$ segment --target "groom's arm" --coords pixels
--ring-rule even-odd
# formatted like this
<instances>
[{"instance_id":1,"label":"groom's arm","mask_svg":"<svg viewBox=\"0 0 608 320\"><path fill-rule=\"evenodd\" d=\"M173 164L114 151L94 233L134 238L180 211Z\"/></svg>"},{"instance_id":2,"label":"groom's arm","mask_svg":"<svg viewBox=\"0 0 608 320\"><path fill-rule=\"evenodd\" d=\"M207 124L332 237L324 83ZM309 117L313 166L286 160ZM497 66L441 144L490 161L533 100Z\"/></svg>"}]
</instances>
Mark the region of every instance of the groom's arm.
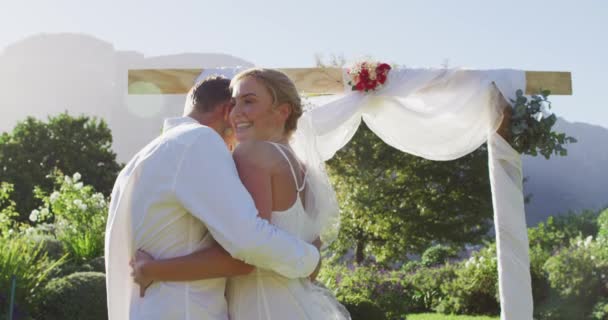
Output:
<instances>
[{"instance_id":1,"label":"groom's arm","mask_svg":"<svg viewBox=\"0 0 608 320\"><path fill-rule=\"evenodd\" d=\"M256 266L271 270L290 278L308 277L317 266L320 255L315 247L275 227L257 216L258 212L251 197L239 179L233 160L225 145L218 135L209 129L200 136L181 156L181 163L174 179L174 190L178 199L187 210L204 222L216 241L234 257Z\"/></svg>"}]
</instances>

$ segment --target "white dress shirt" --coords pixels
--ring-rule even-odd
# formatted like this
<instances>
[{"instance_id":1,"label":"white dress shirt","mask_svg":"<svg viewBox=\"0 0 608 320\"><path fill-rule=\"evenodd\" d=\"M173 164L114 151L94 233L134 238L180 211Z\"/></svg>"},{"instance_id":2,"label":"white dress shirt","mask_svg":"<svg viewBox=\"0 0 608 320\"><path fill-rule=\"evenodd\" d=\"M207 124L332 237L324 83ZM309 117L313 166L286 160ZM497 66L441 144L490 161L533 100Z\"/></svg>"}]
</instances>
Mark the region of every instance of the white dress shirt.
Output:
<instances>
[{"instance_id":1,"label":"white dress shirt","mask_svg":"<svg viewBox=\"0 0 608 320\"><path fill-rule=\"evenodd\" d=\"M157 282L149 287L144 298L139 297L138 286L133 283L129 261L139 247L157 258L166 258L184 255L211 245L216 241L235 257L262 268L269 269L289 278L307 277L313 271L320 258L316 248L278 229L259 217L253 200L242 184L231 156L220 136L213 130L188 117L167 119L162 135L147 145L127 164L118 177L113 190L106 233L105 250L108 311L110 320L137 319L227 319L227 308L224 294L226 280L216 279L187 282Z\"/></svg>"}]
</instances>

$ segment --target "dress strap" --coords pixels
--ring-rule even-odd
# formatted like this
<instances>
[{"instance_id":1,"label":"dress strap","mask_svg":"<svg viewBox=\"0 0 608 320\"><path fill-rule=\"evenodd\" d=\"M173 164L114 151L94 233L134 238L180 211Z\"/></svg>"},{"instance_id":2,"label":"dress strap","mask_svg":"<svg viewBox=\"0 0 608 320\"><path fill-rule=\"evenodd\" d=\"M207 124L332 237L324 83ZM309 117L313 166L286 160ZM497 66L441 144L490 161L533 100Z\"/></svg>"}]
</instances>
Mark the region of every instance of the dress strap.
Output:
<instances>
[{"instance_id":1,"label":"dress strap","mask_svg":"<svg viewBox=\"0 0 608 320\"><path fill-rule=\"evenodd\" d=\"M270 142L281 154L286 160L288 162L296 187L297 191L300 192L304 190L306 183L306 181L307 171L304 172L304 176L303 181L301 186L298 186L298 179L291 161L284 151L283 148L287 148L280 144L272 142Z\"/></svg>"}]
</instances>

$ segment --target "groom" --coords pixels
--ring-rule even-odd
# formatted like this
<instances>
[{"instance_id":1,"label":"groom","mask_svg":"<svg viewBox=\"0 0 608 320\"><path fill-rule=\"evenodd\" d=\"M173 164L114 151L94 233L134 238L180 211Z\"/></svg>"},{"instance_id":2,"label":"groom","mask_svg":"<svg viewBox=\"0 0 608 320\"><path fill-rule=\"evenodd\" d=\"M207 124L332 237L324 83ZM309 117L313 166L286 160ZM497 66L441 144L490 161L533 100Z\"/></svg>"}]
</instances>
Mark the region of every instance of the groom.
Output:
<instances>
[{"instance_id":1,"label":"groom","mask_svg":"<svg viewBox=\"0 0 608 320\"><path fill-rule=\"evenodd\" d=\"M317 267L320 257L316 248L276 228L257 216L257 210L251 197L240 181L233 161L222 135L229 130L228 115L231 109L229 80L221 77L210 77L196 84L188 94L183 117L166 120L162 135L151 142L135 155L118 176L112 194L105 240L106 278L109 320L144 319L203 319L224 320L228 318L224 292L225 278L188 282L160 282L152 284L147 290L145 299L139 297L138 288L131 279L129 261L139 247L159 259L184 255L211 246L215 240L234 257L256 266L271 270L290 278L307 277Z\"/></svg>"}]
</instances>

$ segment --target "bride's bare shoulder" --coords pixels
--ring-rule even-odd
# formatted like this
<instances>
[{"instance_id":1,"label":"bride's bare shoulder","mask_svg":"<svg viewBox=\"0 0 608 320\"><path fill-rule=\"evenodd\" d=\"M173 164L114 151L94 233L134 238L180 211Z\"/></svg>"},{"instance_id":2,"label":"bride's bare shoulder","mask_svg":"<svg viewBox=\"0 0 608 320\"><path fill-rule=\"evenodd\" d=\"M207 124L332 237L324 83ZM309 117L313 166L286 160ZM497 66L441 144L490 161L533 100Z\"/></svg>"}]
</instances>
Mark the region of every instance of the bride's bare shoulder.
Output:
<instances>
[{"instance_id":1,"label":"bride's bare shoulder","mask_svg":"<svg viewBox=\"0 0 608 320\"><path fill-rule=\"evenodd\" d=\"M248 141L237 144L238 145L233 152L233 157L237 165L242 165L253 166L257 168L263 168L270 169L275 168L277 164L281 161L280 155L271 143L263 141Z\"/></svg>"}]
</instances>

